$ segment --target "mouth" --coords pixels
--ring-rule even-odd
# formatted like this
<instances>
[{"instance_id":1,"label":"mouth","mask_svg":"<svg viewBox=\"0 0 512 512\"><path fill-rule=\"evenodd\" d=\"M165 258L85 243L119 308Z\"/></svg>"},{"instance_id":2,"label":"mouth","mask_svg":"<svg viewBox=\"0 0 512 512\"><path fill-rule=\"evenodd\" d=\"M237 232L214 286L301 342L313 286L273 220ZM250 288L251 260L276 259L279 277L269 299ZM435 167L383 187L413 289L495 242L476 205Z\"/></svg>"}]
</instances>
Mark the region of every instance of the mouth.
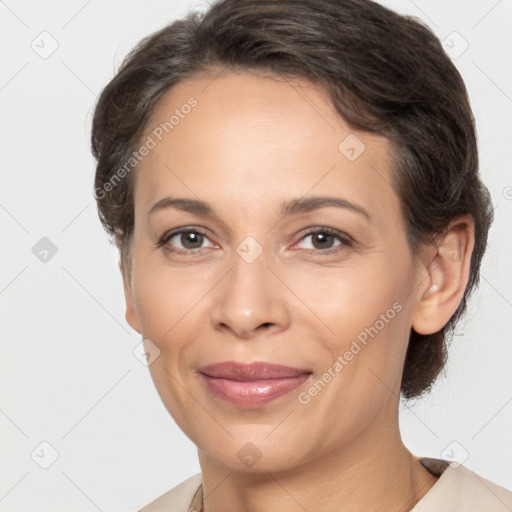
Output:
<instances>
[{"instance_id":1,"label":"mouth","mask_svg":"<svg viewBox=\"0 0 512 512\"><path fill-rule=\"evenodd\" d=\"M311 370L263 362L245 363L239 363L231 361L201 367L198 371L200 376L208 391L213 395L232 405L243 408L256 408L261 407L293 391L307 381L312 374Z\"/></svg>"}]
</instances>

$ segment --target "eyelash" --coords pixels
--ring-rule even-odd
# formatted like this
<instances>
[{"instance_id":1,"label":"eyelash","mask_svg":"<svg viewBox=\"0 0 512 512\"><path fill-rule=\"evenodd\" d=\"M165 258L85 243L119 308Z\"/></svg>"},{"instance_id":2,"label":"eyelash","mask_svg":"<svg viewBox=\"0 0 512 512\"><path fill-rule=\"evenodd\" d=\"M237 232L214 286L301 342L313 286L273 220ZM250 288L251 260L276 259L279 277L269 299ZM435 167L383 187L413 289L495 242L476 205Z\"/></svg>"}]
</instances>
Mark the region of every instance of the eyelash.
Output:
<instances>
[{"instance_id":1,"label":"eyelash","mask_svg":"<svg viewBox=\"0 0 512 512\"><path fill-rule=\"evenodd\" d=\"M326 249L306 249L310 254L319 255L329 255L343 250L354 245L354 240L348 235L344 233L331 228L325 227L318 227L320 228L315 228L308 231L301 237L297 243L309 236L320 233L325 234L331 235L336 238L337 238L340 244L330 248Z\"/></svg>"},{"instance_id":2,"label":"eyelash","mask_svg":"<svg viewBox=\"0 0 512 512\"><path fill-rule=\"evenodd\" d=\"M167 245L168 241L177 235L188 233L194 233L199 234L207 238L209 237L205 232L200 229L193 227L188 227L190 228L176 230L169 233L165 233L158 242L157 245L158 248L162 248L166 253L174 253L191 255L192 254L196 254L205 248L191 249L185 250L173 248Z\"/></svg>"},{"instance_id":3,"label":"eyelash","mask_svg":"<svg viewBox=\"0 0 512 512\"><path fill-rule=\"evenodd\" d=\"M327 249L306 249L311 254L321 254L325 255L332 254L344 249L346 247L351 247L354 245L354 241L349 235L327 227L319 227L311 230L307 232L299 239L298 243L310 235L321 233L332 235L340 241L340 244ZM160 239L157 244L157 248L162 248L166 253L191 254L196 254L205 248L187 249L189 250L176 249L169 246L167 244L174 236L186 233L194 233L199 234L208 239L208 235L200 229L190 227L186 229L180 229L169 233L165 233Z\"/></svg>"}]
</instances>

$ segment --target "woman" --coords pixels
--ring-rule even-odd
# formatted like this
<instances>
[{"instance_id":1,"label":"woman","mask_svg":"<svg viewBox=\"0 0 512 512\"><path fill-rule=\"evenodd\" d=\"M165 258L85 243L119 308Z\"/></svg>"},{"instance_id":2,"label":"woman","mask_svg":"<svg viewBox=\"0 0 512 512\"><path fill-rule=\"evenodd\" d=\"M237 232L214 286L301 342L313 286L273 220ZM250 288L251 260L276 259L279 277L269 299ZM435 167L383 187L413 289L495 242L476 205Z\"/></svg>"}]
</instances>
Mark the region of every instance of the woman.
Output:
<instances>
[{"instance_id":1,"label":"woman","mask_svg":"<svg viewBox=\"0 0 512 512\"><path fill-rule=\"evenodd\" d=\"M101 220L120 250L128 322L143 337L151 375L164 405L185 434L197 445L201 471L145 507L143 511L390 510L512 510L512 493L453 463L414 456L402 443L398 425L398 397L414 398L426 393L445 364L447 337L464 311L468 297L476 285L493 213L488 193L480 180L473 118L462 79L432 32L416 21L365 0L299 0L273 1L225 0L214 4L204 16L193 13L140 42L102 93L94 115L92 143L97 165L95 191Z\"/></svg>"}]
</instances>

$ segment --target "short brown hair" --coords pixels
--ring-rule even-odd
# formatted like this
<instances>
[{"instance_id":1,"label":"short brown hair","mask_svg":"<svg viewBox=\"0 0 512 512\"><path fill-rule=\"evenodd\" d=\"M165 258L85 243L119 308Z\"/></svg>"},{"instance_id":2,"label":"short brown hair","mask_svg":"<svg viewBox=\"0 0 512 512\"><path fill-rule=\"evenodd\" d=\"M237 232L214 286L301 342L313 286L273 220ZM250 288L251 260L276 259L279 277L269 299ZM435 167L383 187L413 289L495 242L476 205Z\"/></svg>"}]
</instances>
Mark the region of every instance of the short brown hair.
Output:
<instances>
[{"instance_id":1,"label":"short brown hair","mask_svg":"<svg viewBox=\"0 0 512 512\"><path fill-rule=\"evenodd\" d=\"M421 335L411 329L401 387L404 398L418 397L428 391L445 364L447 342L457 321L466 309L466 301L479 280L479 270L493 216L490 195L478 176L478 159L474 121L463 80L432 31L415 18L401 15L368 0L222 0L213 4L206 13L192 12L141 41L125 59L116 75L100 95L94 114L92 133L92 150L97 162L95 189L100 219L107 231L116 237L123 264L127 262L134 224L133 172L111 187L114 175L128 161L155 107L166 91L180 81L216 69L259 70L283 77L307 79L324 87L340 115L353 128L385 136L390 142L395 165L392 184L400 198L409 244L416 254L424 243L431 243L446 230L448 224L462 214L470 214L475 224L475 246L472 254L470 276L464 296L457 310L442 330L430 335Z\"/></svg>"}]
</instances>

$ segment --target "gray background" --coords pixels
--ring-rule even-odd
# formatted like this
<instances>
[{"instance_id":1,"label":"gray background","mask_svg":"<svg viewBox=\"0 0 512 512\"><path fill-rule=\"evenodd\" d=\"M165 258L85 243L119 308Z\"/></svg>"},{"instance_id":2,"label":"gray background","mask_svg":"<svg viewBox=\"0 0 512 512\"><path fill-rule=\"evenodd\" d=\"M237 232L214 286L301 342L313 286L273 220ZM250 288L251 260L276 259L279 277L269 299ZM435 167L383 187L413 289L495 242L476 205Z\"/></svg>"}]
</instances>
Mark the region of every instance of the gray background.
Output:
<instances>
[{"instance_id":1,"label":"gray background","mask_svg":"<svg viewBox=\"0 0 512 512\"><path fill-rule=\"evenodd\" d=\"M26 1L0 0L1 73L0 77L2 180L0 191L1 254L0 307L2 322L0 430L0 511L133 511L200 470L195 447L180 431L162 406L146 368L132 353L141 340L124 320L124 301L116 253L99 224L92 194L94 163L89 151L89 132L94 101L126 53L138 40L194 7L203 9L205 4L189 1ZM512 4L510 0L455 1L411 0L381 3L426 21L445 43L466 82L477 122L483 177L493 196L496 217L482 271L481 285L455 337L446 376L439 381L430 397L402 406L401 420L404 442L417 455L452 458L493 481L512 489L512 393L510 320L512 313L511 228L512 208L512 149L510 123L512 116Z\"/></svg>"}]
</instances>

